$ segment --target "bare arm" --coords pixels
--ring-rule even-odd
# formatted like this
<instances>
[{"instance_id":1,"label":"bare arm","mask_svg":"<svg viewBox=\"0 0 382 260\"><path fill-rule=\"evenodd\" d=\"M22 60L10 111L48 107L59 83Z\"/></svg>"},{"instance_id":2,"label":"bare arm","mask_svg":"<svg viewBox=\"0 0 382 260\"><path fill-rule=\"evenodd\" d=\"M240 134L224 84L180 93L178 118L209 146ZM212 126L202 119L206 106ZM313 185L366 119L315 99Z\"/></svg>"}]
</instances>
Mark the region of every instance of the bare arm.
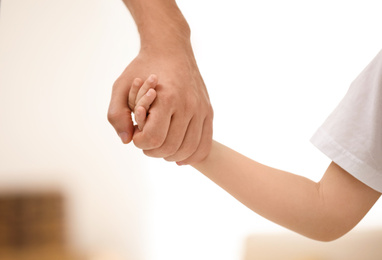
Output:
<instances>
[{"instance_id":1,"label":"bare arm","mask_svg":"<svg viewBox=\"0 0 382 260\"><path fill-rule=\"evenodd\" d=\"M255 212L274 222L303 235L317 240L328 241L338 238L354 227L364 216L379 198L380 193L360 182L334 163L331 163L320 182L316 183L306 178L266 166L252 160L214 141L211 151L205 161L191 165L201 172Z\"/></svg>"},{"instance_id":2,"label":"bare arm","mask_svg":"<svg viewBox=\"0 0 382 260\"><path fill-rule=\"evenodd\" d=\"M212 128L213 112L205 85L197 66L190 41L190 29L185 19L176 4L175 0L124 0L137 25L141 41L141 48L139 54L127 67L114 84L108 115L109 121L114 127L124 143L130 142L134 136L133 140L136 146L144 150L145 154L152 157L161 157L169 161L176 161L185 164L202 160L206 157L210 149L212 141ZM127 104L129 90L134 78L146 79L151 74L158 75L157 94L157 99L150 109L150 115L143 131L133 135L134 129L131 118L131 109Z\"/></svg>"},{"instance_id":3,"label":"bare arm","mask_svg":"<svg viewBox=\"0 0 382 260\"><path fill-rule=\"evenodd\" d=\"M180 43L184 47L190 48L190 29L186 21L174 0L123 0L133 17L136 23L141 39L142 48L155 48L159 50L166 50L170 51L174 47L178 48Z\"/></svg>"}]
</instances>

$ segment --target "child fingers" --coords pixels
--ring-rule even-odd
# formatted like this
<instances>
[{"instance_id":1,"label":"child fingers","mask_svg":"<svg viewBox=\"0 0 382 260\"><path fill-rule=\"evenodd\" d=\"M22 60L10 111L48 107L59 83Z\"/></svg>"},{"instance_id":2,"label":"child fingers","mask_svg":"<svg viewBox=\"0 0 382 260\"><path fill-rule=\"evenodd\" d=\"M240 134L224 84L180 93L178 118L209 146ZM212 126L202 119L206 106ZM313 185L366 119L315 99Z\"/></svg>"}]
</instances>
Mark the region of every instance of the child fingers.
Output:
<instances>
[{"instance_id":1,"label":"child fingers","mask_svg":"<svg viewBox=\"0 0 382 260\"><path fill-rule=\"evenodd\" d=\"M151 105L154 101L156 97L157 92L153 89L149 89L145 95L140 99L136 105L136 107L142 107L147 111L148 111Z\"/></svg>"},{"instance_id":2,"label":"child fingers","mask_svg":"<svg viewBox=\"0 0 382 260\"><path fill-rule=\"evenodd\" d=\"M153 89L149 89L147 93L139 100L136 106L135 115L135 120L138 126L138 130L142 130L146 121L147 113L149 110L151 105L155 99L156 97L156 91Z\"/></svg>"},{"instance_id":3,"label":"child fingers","mask_svg":"<svg viewBox=\"0 0 382 260\"><path fill-rule=\"evenodd\" d=\"M158 79L156 75L152 74L153 75L150 75L139 90L135 100L136 103L138 103L141 98L147 93L150 88L154 89L156 86L158 82Z\"/></svg>"},{"instance_id":4,"label":"child fingers","mask_svg":"<svg viewBox=\"0 0 382 260\"><path fill-rule=\"evenodd\" d=\"M147 111L144 107L140 106L137 106L137 108L134 115L135 115L135 120L137 124L138 129L141 131L142 131L145 124L147 115Z\"/></svg>"},{"instance_id":5,"label":"child fingers","mask_svg":"<svg viewBox=\"0 0 382 260\"><path fill-rule=\"evenodd\" d=\"M133 112L135 108L135 104L138 92L141 87L143 83L142 79L138 78L135 78L130 89L129 95L128 98L128 103L129 107Z\"/></svg>"},{"instance_id":6,"label":"child fingers","mask_svg":"<svg viewBox=\"0 0 382 260\"><path fill-rule=\"evenodd\" d=\"M136 106L136 109L134 113L135 115L135 120L138 126L138 130L142 130L146 121L147 113L149 110L151 105L155 99L156 97L156 91L153 89L149 89L147 93L139 100Z\"/></svg>"}]
</instances>

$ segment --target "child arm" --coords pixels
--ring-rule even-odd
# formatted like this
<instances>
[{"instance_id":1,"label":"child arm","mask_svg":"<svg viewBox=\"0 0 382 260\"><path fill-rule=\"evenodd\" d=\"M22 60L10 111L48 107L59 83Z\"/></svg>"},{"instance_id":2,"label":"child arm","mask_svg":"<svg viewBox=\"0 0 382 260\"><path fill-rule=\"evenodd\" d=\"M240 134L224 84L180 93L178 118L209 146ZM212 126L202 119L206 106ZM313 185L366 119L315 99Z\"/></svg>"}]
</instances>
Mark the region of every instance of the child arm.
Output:
<instances>
[{"instance_id":1,"label":"child arm","mask_svg":"<svg viewBox=\"0 0 382 260\"><path fill-rule=\"evenodd\" d=\"M263 165L244 156L215 141L214 141L210 153L204 161L191 165L201 172L255 212L274 222L303 235L317 240L328 241L336 239L350 230L359 222L378 199L380 193L363 184L333 162L329 166L320 182L317 183L303 177Z\"/></svg>"}]
</instances>

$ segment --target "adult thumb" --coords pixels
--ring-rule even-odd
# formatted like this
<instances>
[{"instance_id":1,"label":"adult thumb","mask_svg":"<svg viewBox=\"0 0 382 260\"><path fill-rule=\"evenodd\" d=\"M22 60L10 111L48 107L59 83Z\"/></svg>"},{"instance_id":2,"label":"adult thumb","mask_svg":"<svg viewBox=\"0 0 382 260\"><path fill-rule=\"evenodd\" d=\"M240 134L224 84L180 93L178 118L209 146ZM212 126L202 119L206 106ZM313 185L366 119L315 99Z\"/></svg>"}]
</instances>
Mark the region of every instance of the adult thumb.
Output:
<instances>
[{"instance_id":1,"label":"adult thumb","mask_svg":"<svg viewBox=\"0 0 382 260\"><path fill-rule=\"evenodd\" d=\"M119 111L115 111L115 110L109 108L108 115L108 119L109 121L116 131L121 140L124 144L131 142L134 132L134 128L132 120L131 113L129 109L124 109Z\"/></svg>"},{"instance_id":2,"label":"adult thumb","mask_svg":"<svg viewBox=\"0 0 382 260\"><path fill-rule=\"evenodd\" d=\"M121 140L125 144L131 142L134 132L134 127L132 119L131 111L128 106L128 96L127 91L114 91L117 89L114 89L112 95L108 111L107 117L109 122L113 126Z\"/></svg>"}]
</instances>

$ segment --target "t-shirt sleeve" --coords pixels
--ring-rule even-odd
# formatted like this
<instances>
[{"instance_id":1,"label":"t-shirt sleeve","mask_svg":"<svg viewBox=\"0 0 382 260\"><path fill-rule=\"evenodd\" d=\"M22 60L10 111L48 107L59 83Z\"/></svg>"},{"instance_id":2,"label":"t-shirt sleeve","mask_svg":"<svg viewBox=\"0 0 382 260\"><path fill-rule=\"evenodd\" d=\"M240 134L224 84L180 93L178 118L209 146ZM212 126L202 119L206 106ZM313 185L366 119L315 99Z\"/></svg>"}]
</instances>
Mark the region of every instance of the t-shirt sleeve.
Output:
<instances>
[{"instance_id":1,"label":"t-shirt sleeve","mask_svg":"<svg viewBox=\"0 0 382 260\"><path fill-rule=\"evenodd\" d=\"M353 82L345 96L336 108L330 115L313 136L311 140L314 145L342 168L359 180L377 191L382 192L382 50Z\"/></svg>"}]
</instances>

